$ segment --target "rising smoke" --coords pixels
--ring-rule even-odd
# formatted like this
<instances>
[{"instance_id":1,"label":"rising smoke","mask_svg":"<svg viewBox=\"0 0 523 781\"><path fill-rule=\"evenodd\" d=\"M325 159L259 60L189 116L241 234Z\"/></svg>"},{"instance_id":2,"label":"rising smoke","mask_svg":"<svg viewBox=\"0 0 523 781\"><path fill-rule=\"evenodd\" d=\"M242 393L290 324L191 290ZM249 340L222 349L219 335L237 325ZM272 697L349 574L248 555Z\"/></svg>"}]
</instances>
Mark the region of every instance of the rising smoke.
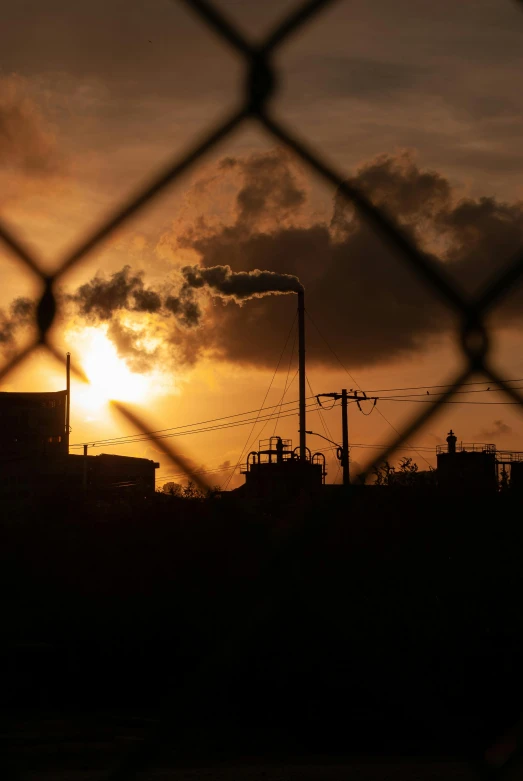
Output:
<instances>
[{"instance_id":1,"label":"rising smoke","mask_svg":"<svg viewBox=\"0 0 523 781\"><path fill-rule=\"evenodd\" d=\"M342 198L335 196L331 214L321 218L313 213L303 179L286 152L275 151L239 159L227 158L218 164L214 175L198 182L195 219L176 225L161 238L158 246L173 253L172 273L160 283L127 266L109 276L98 275L72 292L62 293L63 302L73 316L89 323L104 323L119 352L136 369L143 372L160 361L163 366L193 363L206 354L240 364L271 365L281 349L282 335L288 331L292 315L281 295L307 288L307 307L342 360L354 367L379 363L422 349L448 335L453 324L450 314L433 294ZM468 290L474 290L523 245L523 203L505 203L492 197L466 198L440 173L421 169L409 154L383 155L363 165L351 180L379 205L393 214L418 245ZM523 323L523 292L517 290L496 313L496 323L502 328L519 329ZM237 190L230 216L221 222L207 221L201 214L234 186ZM4 344L13 340L13 311L3 316ZM324 362L329 358L310 344L309 361ZM196 262L181 267L174 265L181 254L194 256ZM147 336L156 338L154 349L146 346Z\"/></svg>"},{"instance_id":2,"label":"rising smoke","mask_svg":"<svg viewBox=\"0 0 523 781\"><path fill-rule=\"evenodd\" d=\"M171 315L186 327L199 326L202 314L196 295L197 290L239 303L251 299L302 291L303 287L296 276L269 271L254 270L234 272L227 264L208 268L185 266L180 271L181 281L177 291L164 295L150 287L145 287L142 271L134 273L128 265L108 278L99 275L79 287L75 293L65 295L64 300L74 306L79 314L91 322L102 322L110 320L116 312L137 312L141 313Z\"/></svg>"},{"instance_id":3,"label":"rising smoke","mask_svg":"<svg viewBox=\"0 0 523 781\"><path fill-rule=\"evenodd\" d=\"M7 311L0 309L0 347L4 353L10 353L14 347L16 342L16 335L19 330L26 327L34 322L35 312L35 304L29 298L19 297L13 301Z\"/></svg>"},{"instance_id":4,"label":"rising smoke","mask_svg":"<svg viewBox=\"0 0 523 781\"><path fill-rule=\"evenodd\" d=\"M247 272L234 272L227 264L209 268L186 266L178 272L178 281L163 287L167 293L145 285L143 271L133 272L129 265L109 276L98 275L72 293L59 294L59 304L72 315L91 325L107 324L107 333L121 355L126 358L135 371L147 371L159 356L159 349L148 350L143 347L144 337L155 331L155 323L149 320L142 329L131 328L120 319L122 315L155 315L164 320L175 320L168 340L175 344L177 340L195 343L186 332L201 325L203 313L203 297L214 297L226 301L234 301L239 305L250 299L300 292L304 289L296 276L257 269ZM8 313L0 313L0 345L12 347L17 331L31 323L34 317L35 303L21 298L13 302ZM199 349L188 351L183 348L177 352L177 359L186 362L194 359Z\"/></svg>"}]
</instances>

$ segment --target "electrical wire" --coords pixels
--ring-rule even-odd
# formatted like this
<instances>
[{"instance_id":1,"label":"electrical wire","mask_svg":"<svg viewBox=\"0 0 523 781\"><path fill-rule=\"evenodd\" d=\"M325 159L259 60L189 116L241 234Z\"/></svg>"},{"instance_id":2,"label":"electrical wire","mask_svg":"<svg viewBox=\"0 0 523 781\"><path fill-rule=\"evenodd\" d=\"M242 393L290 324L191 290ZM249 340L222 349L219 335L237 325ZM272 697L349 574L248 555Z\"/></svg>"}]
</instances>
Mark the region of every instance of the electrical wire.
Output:
<instances>
[{"instance_id":1,"label":"electrical wire","mask_svg":"<svg viewBox=\"0 0 523 781\"><path fill-rule=\"evenodd\" d=\"M251 418L237 422L187 431L177 432L156 436L151 436L138 434L135 438L130 438L124 441L112 441L108 440L102 443L104 447L121 446L131 444L136 444L147 441L156 441L160 439L179 437L202 433L210 433L247 425L254 421L254 426L258 422L273 420L274 411L268 415ZM298 412L298 406L294 409L286 412L281 418L294 417ZM316 404L311 404L306 407L310 412L317 412Z\"/></svg>"},{"instance_id":2,"label":"electrical wire","mask_svg":"<svg viewBox=\"0 0 523 781\"><path fill-rule=\"evenodd\" d=\"M513 402L515 401L506 402L498 401L500 402L474 401L446 400L446 401L423 399L394 398L380 397L380 401L388 402L405 403L446 404L484 405L485 406L510 405L521 406L520 402Z\"/></svg>"},{"instance_id":3,"label":"electrical wire","mask_svg":"<svg viewBox=\"0 0 523 781\"><path fill-rule=\"evenodd\" d=\"M171 431L180 431L198 426L205 426L212 423L218 423L251 414L259 413L262 409L256 409L183 425L145 432L139 435L128 435L97 440L90 440L85 442L72 444L69 448L74 449L84 448L84 445L94 446L132 443L138 441L144 441L143 437L150 437ZM391 393L395 391L452 387L444 385L437 386L414 386L410 388L400 388L380 389L385 393ZM492 392L490 393L503 392L501 388L490 387L485 389L462 391L458 390L455 394L481 393ZM274 405L269 405L265 410L280 408L280 415L282 406L287 406L298 403L298 400L285 402L281 400ZM401 396L393 397L381 396L380 400L396 399L401 400L424 395L426 394L402 394ZM355 384L361 389L355 379L345 367L333 351L333 353L341 366ZM481 383L464 383L468 385L487 384L488 380ZM523 382L523 380L507 380L504 382ZM323 407L323 411L329 411L333 407ZM205 429L195 429L195 433L199 433ZM435 398L442 394L429 394ZM373 391L369 390L368 393L379 392L379 389ZM307 402L315 396L311 396L306 398ZM523 390L523 387L516 387L515 390ZM502 402L487 402L493 404ZM320 336L325 340L320 332ZM135 438L140 436L139 440Z\"/></svg>"},{"instance_id":4,"label":"electrical wire","mask_svg":"<svg viewBox=\"0 0 523 781\"><path fill-rule=\"evenodd\" d=\"M249 446L247 448L248 453L254 445L256 441L260 438L266 426L271 420L274 413L273 411L266 420L265 424L262 427L257 434L254 435ZM294 382L298 373L297 369L287 389L283 392L282 400L290 388ZM282 418L289 417L289 415L283 415L279 414L279 419ZM293 414L297 414L299 411L299 407L292 413ZM314 408L314 405L310 406L311 412Z\"/></svg>"},{"instance_id":5,"label":"electrical wire","mask_svg":"<svg viewBox=\"0 0 523 781\"><path fill-rule=\"evenodd\" d=\"M424 393L402 394L385 396L379 396L380 400L391 398L401 398L399 399L418 397L425 397L428 395L436 399L446 394L444 393L430 393L427 391ZM466 390L455 390L454 395L465 395L477 393L489 393L493 394L498 393L504 393L503 389L493 389L490 387L484 389ZM513 390L523 390L523 386L518 386L513 388Z\"/></svg>"},{"instance_id":6,"label":"electrical wire","mask_svg":"<svg viewBox=\"0 0 523 781\"><path fill-rule=\"evenodd\" d=\"M143 435L151 436L170 431L176 431L221 421L228 420L250 414L253 414L262 411L263 407L230 415L184 425L168 427L168 428L143 432ZM70 445L71 449L83 448L84 445L95 446L109 443L113 443L134 438L134 435L125 435L120 437L113 437L105 439L95 440L91 439L87 441ZM274 405L270 405L263 409L267 410L279 407L277 406L287 406L293 404L298 404L298 400L296 399L291 401L285 402L281 405L281 401ZM313 397L306 397L306 401L310 401Z\"/></svg>"},{"instance_id":7,"label":"electrical wire","mask_svg":"<svg viewBox=\"0 0 523 781\"><path fill-rule=\"evenodd\" d=\"M370 393L391 392L409 390L424 390L438 388L449 388L453 386L450 384L446 384L442 385L429 385L408 387L379 389L371 389L366 392ZM464 386L487 384L495 385L500 383L492 383L487 380L483 381L467 382L461 384ZM506 380L501 381L507 384L512 383L523 382L523 378L520 379ZM502 388L496 389L501 391L504 389Z\"/></svg>"},{"instance_id":8,"label":"electrical wire","mask_svg":"<svg viewBox=\"0 0 523 781\"><path fill-rule=\"evenodd\" d=\"M361 391L361 387L343 363L329 343L320 331L318 327L307 309L306 312L308 317L318 333L340 365L355 384ZM401 436L400 432L392 424L381 411L377 406L377 410L380 415L391 428L395 431L398 436ZM421 453L417 454L430 466L429 462L424 457Z\"/></svg>"},{"instance_id":9,"label":"electrical wire","mask_svg":"<svg viewBox=\"0 0 523 781\"><path fill-rule=\"evenodd\" d=\"M293 319L291 326L277 364L266 392L258 415L247 438L244 446L241 451L234 472L241 462L243 455L243 453L249 442L255 427L258 421L259 415L264 406L276 376L292 332L299 313L296 312ZM233 471L226 482L225 489L228 487L234 473Z\"/></svg>"},{"instance_id":10,"label":"electrical wire","mask_svg":"<svg viewBox=\"0 0 523 781\"><path fill-rule=\"evenodd\" d=\"M277 427L281 412L282 404L284 398L286 394L288 386L288 382L292 361L294 354L295 347L298 330L296 327L294 334L294 337L289 359L289 363L284 387L284 391L281 398L279 409L276 419L273 431L273 436L275 436Z\"/></svg>"},{"instance_id":11,"label":"electrical wire","mask_svg":"<svg viewBox=\"0 0 523 781\"><path fill-rule=\"evenodd\" d=\"M319 414L320 420L322 424L323 429L327 438L333 441L332 435L321 411L321 407L320 406ZM340 461L338 458L336 477L335 475L334 483L335 483L340 471L341 465ZM311 384L309 379L306 374L306 381L308 385L310 391L313 396L315 395Z\"/></svg>"},{"instance_id":12,"label":"electrical wire","mask_svg":"<svg viewBox=\"0 0 523 781\"><path fill-rule=\"evenodd\" d=\"M429 453L436 454L436 447L428 446L417 446L413 447L407 446L401 446L397 449L412 452L423 451ZM349 448L364 449L373 449L382 450L387 446L383 444L352 443ZM207 474L235 469L233 464L228 466L222 466L208 469L196 470L194 474ZM172 478L181 478L186 477L185 472L178 472L161 475L155 478L156 482ZM315 448L316 452L324 452L338 450L336 445L320 448ZM506 451L496 451L501 453Z\"/></svg>"}]
</instances>

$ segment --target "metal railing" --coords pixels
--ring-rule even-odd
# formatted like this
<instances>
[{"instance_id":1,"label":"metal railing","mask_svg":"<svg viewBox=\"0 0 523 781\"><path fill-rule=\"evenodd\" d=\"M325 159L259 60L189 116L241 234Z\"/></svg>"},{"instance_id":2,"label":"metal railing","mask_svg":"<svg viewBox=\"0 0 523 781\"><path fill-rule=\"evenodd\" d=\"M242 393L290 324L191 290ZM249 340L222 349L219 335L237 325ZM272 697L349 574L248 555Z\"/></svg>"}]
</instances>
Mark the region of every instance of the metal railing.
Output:
<instances>
[{"instance_id":1,"label":"metal railing","mask_svg":"<svg viewBox=\"0 0 523 781\"><path fill-rule=\"evenodd\" d=\"M496 445L491 443L490 444L480 443L467 443L461 442L455 444L455 452L471 452L494 453L496 452ZM439 445L435 447L437 454L450 452L448 445Z\"/></svg>"}]
</instances>

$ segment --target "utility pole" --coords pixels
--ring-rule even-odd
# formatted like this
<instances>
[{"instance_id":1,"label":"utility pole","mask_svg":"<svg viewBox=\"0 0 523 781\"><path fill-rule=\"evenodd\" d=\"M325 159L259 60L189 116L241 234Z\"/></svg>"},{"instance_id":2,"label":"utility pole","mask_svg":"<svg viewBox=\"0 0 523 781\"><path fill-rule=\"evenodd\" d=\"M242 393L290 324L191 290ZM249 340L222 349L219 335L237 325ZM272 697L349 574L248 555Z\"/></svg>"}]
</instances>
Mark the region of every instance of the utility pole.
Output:
<instances>
[{"instance_id":1,"label":"utility pole","mask_svg":"<svg viewBox=\"0 0 523 781\"><path fill-rule=\"evenodd\" d=\"M348 486L350 482L349 455L348 411L348 400L356 401L361 411L360 402L363 400L374 400L375 406L378 397L369 397L362 391L352 391L348 392L346 389L342 389L341 393L323 393L316 396L317 400L321 407L320 397L328 397L337 400L341 400L342 416L342 443L340 460L342 467L343 485Z\"/></svg>"},{"instance_id":2,"label":"utility pole","mask_svg":"<svg viewBox=\"0 0 523 781\"><path fill-rule=\"evenodd\" d=\"M88 445L84 443L83 450L83 478L82 483L84 497L87 493L87 485L88 463Z\"/></svg>"},{"instance_id":3,"label":"utility pole","mask_svg":"<svg viewBox=\"0 0 523 781\"><path fill-rule=\"evenodd\" d=\"M70 381L70 354L71 353L67 352L66 357L66 410L65 433L65 450L67 454L69 454L70 420L70 398L71 394Z\"/></svg>"},{"instance_id":4,"label":"utility pole","mask_svg":"<svg viewBox=\"0 0 523 781\"><path fill-rule=\"evenodd\" d=\"M346 389L342 389L341 395L342 417L342 457L341 461L342 467L342 473L343 485L350 485L349 458L349 447L348 424L348 397Z\"/></svg>"}]
</instances>

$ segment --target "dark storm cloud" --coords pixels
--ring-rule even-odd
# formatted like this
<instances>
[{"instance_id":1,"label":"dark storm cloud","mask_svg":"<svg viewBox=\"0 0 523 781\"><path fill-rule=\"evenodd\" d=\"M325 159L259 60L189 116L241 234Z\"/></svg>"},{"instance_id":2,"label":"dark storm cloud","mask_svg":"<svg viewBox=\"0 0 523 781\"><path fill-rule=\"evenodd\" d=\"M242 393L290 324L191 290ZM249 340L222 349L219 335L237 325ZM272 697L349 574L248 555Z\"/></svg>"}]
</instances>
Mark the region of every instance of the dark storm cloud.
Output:
<instances>
[{"instance_id":1,"label":"dark storm cloud","mask_svg":"<svg viewBox=\"0 0 523 781\"><path fill-rule=\"evenodd\" d=\"M258 222L245 218L242 203L237 203L235 223L207 230L204 223L179 238L180 246L197 250L203 267L217 267L227 262L235 270L269 269L297 276L305 286L307 307L342 359L351 365L367 365L387 361L421 347L451 332L451 317L430 289L423 285L395 252L382 242L345 202L336 197L330 223L312 220L307 223L279 225L274 219L266 229L268 214L262 211ZM407 154L380 157L360 167L352 181L378 204L393 214L414 239L468 289L473 290L523 244L523 211L521 203L506 204L492 198L460 199L449 181L438 172L421 169ZM226 358L238 362L271 364L278 353L292 317L293 304L272 298L253 302L245 309L217 305L212 312L215 344ZM522 296L518 293L503 308L497 322L512 326L521 324ZM239 194L252 186L250 168L245 165L240 169L242 178L238 188ZM283 154L274 177L286 179L291 162ZM255 182L260 200L268 203L271 184L268 179L266 195L259 181ZM312 346L309 350L309 360L325 361L329 357Z\"/></svg>"},{"instance_id":2,"label":"dark storm cloud","mask_svg":"<svg viewBox=\"0 0 523 781\"><path fill-rule=\"evenodd\" d=\"M125 266L122 270L113 274L107 279L101 276L97 276L88 282L80 286L76 292L66 296L66 300L76 305L79 313L89 319L104 321L110 319L114 313L120 310L151 313L158 312L161 306L161 298L157 292L145 287L143 280L143 272L132 272L130 266Z\"/></svg>"},{"instance_id":3,"label":"dark storm cloud","mask_svg":"<svg viewBox=\"0 0 523 781\"><path fill-rule=\"evenodd\" d=\"M233 170L239 173L244 181L236 197L236 202L238 221L246 229L252 224L257 224L268 216L276 216L279 221L284 221L303 205L306 199L306 194L297 180L296 173L290 163L290 157L282 150L275 150L260 154L255 154L243 159L227 157L218 165L221 171Z\"/></svg>"},{"instance_id":4,"label":"dark storm cloud","mask_svg":"<svg viewBox=\"0 0 523 781\"><path fill-rule=\"evenodd\" d=\"M195 363L203 353L241 364L272 366L295 313L296 303L286 295L305 289L306 308L342 360L351 367L383 363L424 348L450 334L455 322L433 292L408 268L407 264L362 221L352 206L336 195L330 217L322 221L311 215L306 194L288 154L274 151L265 154L271 176L263 176L263 153L240 159L229 158L219 163L211 187L220 187L220 175L235 174L236 198L232 222L211 225L202 217L171 241L181 249L196 252L201 262L176 269L161 284L145 285L144 272L125 267L110 276L98 275L63 298L73 311L91 323L106 323L120 354L142 370L154 363ZM463 198L440 172L422 169L410 155L381 155L361 166L351 181L396 218L417 244L468 290L474 290L523 245L523 203L506 203L491 197ZM518 288L496 314L495 322L502 327L522 328L523 294ZM331 359L309 323L308 361L324 364ZM147 334L162 340L152 353L143 348ZM120 316L129 313L144 327L135 331Z\"/></svg>"},{"instance_id":5,"label":"dark storm cloud","mask_svg":"<svg viewBox=\"0 0 523 781\"><path fill-rule=\"evenodd\" d=\"M29 299L23 297L19 297L12 302L8 310L0 310L0 348L5 352L9 352L15 345L17 333L24 328L33 322L35 314L35 304Z\"/></svg>"}]
</instances>

